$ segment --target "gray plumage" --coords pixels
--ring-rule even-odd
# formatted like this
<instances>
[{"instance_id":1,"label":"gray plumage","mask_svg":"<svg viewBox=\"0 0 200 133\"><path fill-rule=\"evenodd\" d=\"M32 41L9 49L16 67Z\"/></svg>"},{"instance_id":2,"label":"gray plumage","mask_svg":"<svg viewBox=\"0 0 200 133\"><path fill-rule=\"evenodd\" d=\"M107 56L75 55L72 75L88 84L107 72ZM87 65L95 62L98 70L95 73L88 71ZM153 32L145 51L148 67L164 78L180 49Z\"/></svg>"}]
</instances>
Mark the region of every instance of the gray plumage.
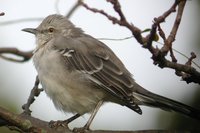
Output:
<instances>
[{"instance_id":1,"label":"gray plumage","mask_svg":"<svg viewBox=\"0 0 200 133\"><path fill-rule=\"evenodd\" d=\"M60 15L50 15L44 19L42 23L35 29L28 28L23 30L29 32L30 32L36 35L36 41L37 45L34 52L33 61L38 73L39 79L46 93L52 100L56 108L64 112L68 112L77 113L81 115L91 112L96 106L99 101L110 102L114 102L128 107L141 115L143 113L138 105L145 105L160 108L169 111L175 111L200 120L200 111L189 106L152 93L143 88L135 82L130 73L116 55L112 51L111 49L101 42L91 36L84 33L81 29L76 27L66 18Z\"/></svg>"}]
</instances>

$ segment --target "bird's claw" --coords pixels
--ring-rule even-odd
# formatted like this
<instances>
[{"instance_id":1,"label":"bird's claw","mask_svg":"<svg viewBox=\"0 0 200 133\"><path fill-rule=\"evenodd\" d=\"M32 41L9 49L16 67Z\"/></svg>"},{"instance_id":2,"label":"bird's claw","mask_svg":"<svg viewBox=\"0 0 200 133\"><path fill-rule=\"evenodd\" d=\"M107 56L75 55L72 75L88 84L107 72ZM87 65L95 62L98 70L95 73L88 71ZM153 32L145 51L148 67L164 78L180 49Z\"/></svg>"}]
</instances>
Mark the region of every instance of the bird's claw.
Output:
<instances>
[{"instance_id":1,"label":"bird's claw","mask_svg":"<svg viewBox=\"0 0 200 133\"><path fill-rule=\"evenodd\" d=\"M73 131L75 133L85 133L90 130L88 127L84 126L85 127L78 128L74 128Z\"/></svg>"},{"instance_id":2,"label":"bird's claw","mask_svg":"<svg viewBox=\"0 0 200 133\"><path fill-rule=\"evenodd\" d=\"M68 128L68 123L65 121L57 120L59 121L50 121L49 124L50 127L53 128L63 127Z\"/></svg>"}]
</instances>

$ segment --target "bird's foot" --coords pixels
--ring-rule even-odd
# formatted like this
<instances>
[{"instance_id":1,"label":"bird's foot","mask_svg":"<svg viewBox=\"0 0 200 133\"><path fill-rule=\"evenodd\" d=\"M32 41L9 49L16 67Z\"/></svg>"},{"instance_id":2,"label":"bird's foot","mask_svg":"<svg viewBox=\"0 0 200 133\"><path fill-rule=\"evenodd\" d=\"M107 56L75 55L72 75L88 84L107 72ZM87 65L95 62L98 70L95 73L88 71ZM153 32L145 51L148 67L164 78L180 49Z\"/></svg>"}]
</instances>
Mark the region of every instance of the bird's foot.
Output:
<instances>
[{"instance_id":1,"label":"bird's foot","mask_svg":"<svg viewBox=\"0 0 200 133\"><path fill-rule=\"evenodd\" d=\"M53 128L63 127L68 128L68 121L64 120L64 121L59 120L57 121L50 121L49 124L50 127Z\"/></svg>"},{"instance_id":2,"label":"bird's foot","mask_svg":"<svg viewBox=\"0 0 200 133\"><path fill-rule=\"evenodd\" d=\"M73 131L75 133L88 133L86 132L90 130L89 127L85 126L84 127L78 128L74 128Z\"/></svg>"}]
</instances>

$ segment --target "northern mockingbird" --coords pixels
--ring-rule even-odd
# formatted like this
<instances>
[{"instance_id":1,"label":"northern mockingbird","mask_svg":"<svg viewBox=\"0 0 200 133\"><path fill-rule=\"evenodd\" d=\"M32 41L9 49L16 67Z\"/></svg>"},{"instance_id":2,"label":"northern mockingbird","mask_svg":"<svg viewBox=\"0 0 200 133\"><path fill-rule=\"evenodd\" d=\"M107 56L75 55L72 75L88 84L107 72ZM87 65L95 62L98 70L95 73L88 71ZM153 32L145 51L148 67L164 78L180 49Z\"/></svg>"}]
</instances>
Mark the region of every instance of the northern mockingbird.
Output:
<instances>
[{"instance_id":1,"label":"northern mockingbird","mask_svg":"<svg viewBox=\"0 0 200 133\"><path fill-rule=\"evenodd\" d=\"M93 118L103 102L112 102L117 103L123 106L126 106L139 114L143 114L139 105L143 105L160 108L164 110L178 112L196 119L200 119L200 112L199 110L175 101L153 93L145 89L136 83L132 77L131 73L128 71L118 57L114 54L112 50L103 43L89 35L84 33L81 29L76 27L64 16L54 14L46 17L40 25L36 28L27 28L22 30L24 31L32 33L36 36L36 47L34 51L33 60L35 66L38 73L38 76L43 88L47 94L52 100L56 108L64 112L69 112L76 113L76 115L64 122L68 123L80 116L86 113L93 112L89 120L85 126L86 129L88 129Z\"/></svg>"}]
</instances>

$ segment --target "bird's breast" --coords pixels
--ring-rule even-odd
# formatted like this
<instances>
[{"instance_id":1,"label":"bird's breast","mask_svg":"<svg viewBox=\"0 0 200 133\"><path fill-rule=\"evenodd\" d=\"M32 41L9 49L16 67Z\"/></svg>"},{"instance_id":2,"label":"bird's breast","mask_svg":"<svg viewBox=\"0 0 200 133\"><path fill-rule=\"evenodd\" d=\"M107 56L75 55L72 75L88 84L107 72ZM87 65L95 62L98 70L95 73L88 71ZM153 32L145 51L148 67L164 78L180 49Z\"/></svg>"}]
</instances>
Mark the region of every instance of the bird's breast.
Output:
<instances>
[{"instance_id":1,"label":"bird's breast","mask_svg":"<svg viewBox=\"0 0 200 133\"><path fill-rule=\"evenodd\" d=\"M52 100L56 108L65 112L70 112L82 114L92 111L100 100L104 98L104 96L103 92L96 88L92 88L88 83L91 82L87 79L87 75L84 74L78 71L68 71L67 66L60 56L57 51L51 51L43 52L43 53L39 50L34 54L33 58L34 64L38 73L38 76L43 88L47 94Z\"/></svg>"}]
</instances>

